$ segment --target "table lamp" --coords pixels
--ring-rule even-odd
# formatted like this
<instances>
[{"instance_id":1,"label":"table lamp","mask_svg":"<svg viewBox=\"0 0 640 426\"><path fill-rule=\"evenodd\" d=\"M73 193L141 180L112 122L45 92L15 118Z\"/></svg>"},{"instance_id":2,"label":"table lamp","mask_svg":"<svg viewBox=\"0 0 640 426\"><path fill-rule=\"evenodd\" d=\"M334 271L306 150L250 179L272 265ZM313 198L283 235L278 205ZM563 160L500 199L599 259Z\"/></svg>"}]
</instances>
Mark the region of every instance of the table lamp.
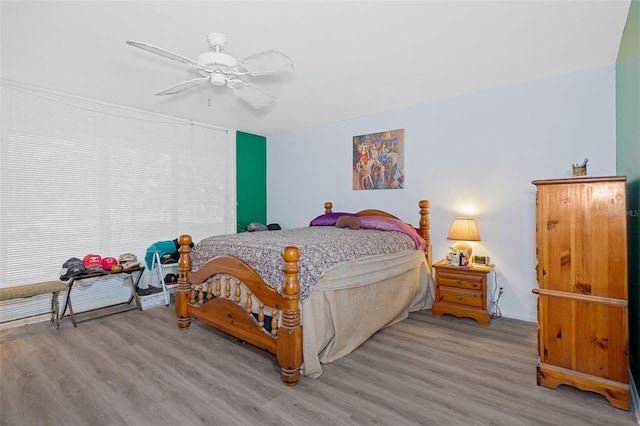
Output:
<instances>
[{"instance_id":1,"label":"table lamp","mask_svg":"<svg viewBox=\"0 0 640 426\"><path fill-rule=\"evenodd\" d=\"M468 218L456 217L451 227L447 238L451 240L460 240L453 247L459 250L466 250L469 261L470 264L472 260L472 247L465 241L480 241L480 236L473 218Z\"/></svg>"}]
</instances>

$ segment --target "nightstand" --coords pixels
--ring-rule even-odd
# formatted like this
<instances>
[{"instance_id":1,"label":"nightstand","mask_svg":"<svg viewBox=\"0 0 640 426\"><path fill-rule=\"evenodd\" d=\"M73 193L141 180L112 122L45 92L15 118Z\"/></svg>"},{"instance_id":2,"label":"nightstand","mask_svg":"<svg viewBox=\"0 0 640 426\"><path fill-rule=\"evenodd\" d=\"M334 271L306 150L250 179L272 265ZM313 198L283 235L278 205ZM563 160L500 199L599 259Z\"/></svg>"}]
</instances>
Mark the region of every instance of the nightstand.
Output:
<instances>
[{"instance_id":1,"label":"nightstand","mask_svg":"<svg viewBox=\"0 0 640 426\"><path fill-rule=\"evenodd\" d=\"M487 309L487 276L495 265L483 265L475 264L471 267L462 267L447 264L445 259L433 264L435 272L435 299L432 309L432 315L439 316L449 314L459 317L468 317L474 319L479 325L490 325L490 315Z\"/></svg>"}]
</instances>

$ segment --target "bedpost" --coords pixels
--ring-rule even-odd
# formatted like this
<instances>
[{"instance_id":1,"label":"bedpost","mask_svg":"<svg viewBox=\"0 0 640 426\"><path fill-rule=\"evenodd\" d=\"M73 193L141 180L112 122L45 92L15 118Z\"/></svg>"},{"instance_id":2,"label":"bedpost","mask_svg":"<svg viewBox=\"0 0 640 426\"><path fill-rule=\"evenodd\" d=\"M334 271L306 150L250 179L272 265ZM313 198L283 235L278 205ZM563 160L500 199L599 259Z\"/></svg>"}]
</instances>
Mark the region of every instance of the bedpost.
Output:
<instances>
[{"instance_id":1,"label":"bedpost","mask_svg":"<svg viewBox=\"0 0 640 426\"><path fill-rule=\"evenodd\" d=\"M419 200L420 214L420 219L418 232L425 240L427 244L427 262L430 268L432 265L432 248L430 240L430 231L429 210L430 202L427 200Z\"/></svg>"},{"instance_id":2,"label":"bedpost","mask_svg":"<svg viewBox=\"0 0 640 426\"><path fill-rule=\"evenodd\" d=\"M178 320L178 327L183 328L189 327L191 323L191 319L188 315L187 310L187 305L190 295L190 286L188 274L191 269L191 262L190 255L192 239L190 235L182 235L179 239L179 251L180 255L178 263L179 276L178 281L178 288L175 295L175 313Z\"/></svg>"},{"instance_id":3,"label":"bedpost","mask_svg":"<svg viewBox=\"0 0 640 426\"><path fill-rule=\"evenodd\" d=\"M283 285L283 295L284 305L282 311L282 325L278 330L277 359L282 371L281 376L284 383L288 386L295 386L299 380L300 376L300 368L303 362L302 349L302 329L300 319L299 298L300 287L297 274L300 268L297 263L300 256L299 248L289 246L284 249L283 256L285 262L283 270L285 273L285 281Z\"/></svg>"},{"instance_id":4,"label":"bedpost","mask_svg":"<svg viewBox=\"0 0 640 426\"><path fill-rule=\"evenodd\" d=\"M325 202L324 206L325 208L325 214L331 214L332 212L332 202Z\"/></svg>"}]
</instances>

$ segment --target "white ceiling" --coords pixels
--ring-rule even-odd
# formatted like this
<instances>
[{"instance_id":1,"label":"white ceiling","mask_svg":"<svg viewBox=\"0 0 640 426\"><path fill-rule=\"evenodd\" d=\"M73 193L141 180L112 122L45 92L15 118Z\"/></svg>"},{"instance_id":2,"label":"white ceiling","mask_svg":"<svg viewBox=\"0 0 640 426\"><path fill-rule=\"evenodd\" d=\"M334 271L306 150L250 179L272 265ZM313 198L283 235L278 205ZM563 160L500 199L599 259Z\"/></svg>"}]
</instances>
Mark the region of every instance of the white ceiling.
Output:
<instances>
[{"instance_id":1,"label":"white ceiling","mask_svg":"<svg viewBox=\"0 0 640 426\"><path fill-rule=\"evenodd\" d=\"M1 78L109 102L267 136L372 114L586 68L615 63L630 0L574 1L565 0L547 1L316 1L127 1L1 1ZM199 74L184 65L126 45L128 39L147 42L193 59L207 48L206 35L211 32L222 32L230 39L225 52L240 58L271 48L279 48L296 60L296 73L249 79L279 97L270 109L255 111L238 100L228 88L203 85L177 95L158 97L154 93Z\"/></svg>"}]
</instances>

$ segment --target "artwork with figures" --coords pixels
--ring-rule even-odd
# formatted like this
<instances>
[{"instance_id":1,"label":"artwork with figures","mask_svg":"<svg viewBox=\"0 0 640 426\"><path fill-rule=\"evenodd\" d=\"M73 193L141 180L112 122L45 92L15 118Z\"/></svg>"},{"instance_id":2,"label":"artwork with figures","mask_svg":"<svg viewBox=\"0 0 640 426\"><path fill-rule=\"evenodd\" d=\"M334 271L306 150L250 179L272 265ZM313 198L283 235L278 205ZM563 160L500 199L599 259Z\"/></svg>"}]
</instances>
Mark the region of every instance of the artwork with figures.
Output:
<instances>
[{"instance_id":1,"label":"artwork with figures","mask_svg":"<svg viewBox=\"0 0 640 426\"><path fill-rule=\"evenodd\" d=\"M397 129L353 137L353 190L400 189L404 187L404 129Z\"/></svg>"}]
</instances>

